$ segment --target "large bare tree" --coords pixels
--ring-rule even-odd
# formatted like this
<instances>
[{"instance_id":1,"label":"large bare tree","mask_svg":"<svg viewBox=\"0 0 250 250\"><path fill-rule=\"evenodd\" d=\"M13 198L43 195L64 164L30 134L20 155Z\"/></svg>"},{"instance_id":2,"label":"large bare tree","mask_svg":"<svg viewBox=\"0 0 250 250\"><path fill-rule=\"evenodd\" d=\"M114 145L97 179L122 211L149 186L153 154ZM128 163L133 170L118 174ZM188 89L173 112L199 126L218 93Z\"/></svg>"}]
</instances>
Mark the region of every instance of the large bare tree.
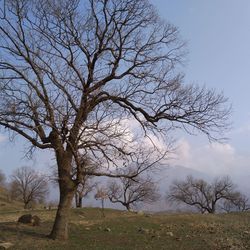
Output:
<instances>
[{"instance_id":1,"label":"large bare tree","mask_svg":"<svg viewBox=\"0 0 250 250\"><path fill-rule=\"evenodd\" d=\"M167 200L179 203L184 203L188 205L193 206L199 210L202 213L206 212L211 213L215 213L218 207L218 203L226 201L234 202L236 203L239 197L238 193L235 186L229 177L224 177L215 179L211 184L202 179L196 179L189 175L184 181L176 181L170 186L170 190L167 194Z\"/></svg>"},{"instance_id":2,"label":"large bare tree","mask_svg":"<svg viewBox=\"0 0 250 250\"><path fill-rule=\"evenodd\" d=\"M52 150L55 154L58 169L60 200L53 228L50 234L51 238L68 239L68 220L71 203L77 187L84 175L95 175L120 176L119 167L124 167L138 152L133 148L138 146L137 139L143 136L149 137L153 134L165 138L168 131L173 128L181 128L191 133L198 131L205 133L210 139L219 138L227 125L228 109L225 105L226 100L223 96L203 87L183 84L183 76L177 72L186 50L184 44L179 38L179 33L177 28L159 18L153 6L146 0L125 0L121 1L107 0L53 0L34 1L30 0L6 0L3 15L0 20L0 123L1 127L25 138L31 144L30 153L36 148ZM91 171L81 165L81 154L87 154L102 161L98 170ZM131 136L128 124L138 125L137 135ZM77 174L72 175L72 162L76 163ZM114 173L114 168L119 170Z\"/></svg>"},{"instance_id":3,"label":"large bare tree","mask_svg":"<svg viewBox=\"0 0 250 250\"><path fill-rule=\"evenodd\" d=\"M44 175L37 172L33 169L29 167L22 167L14 171L13 175L11 177L12 180L10 184L10 188L11 198L21 200L24 204L25 209L30 207L32 202L36 202L43 201L48 193L48 184L47 177Z\"/></svg>"}]
</instances>

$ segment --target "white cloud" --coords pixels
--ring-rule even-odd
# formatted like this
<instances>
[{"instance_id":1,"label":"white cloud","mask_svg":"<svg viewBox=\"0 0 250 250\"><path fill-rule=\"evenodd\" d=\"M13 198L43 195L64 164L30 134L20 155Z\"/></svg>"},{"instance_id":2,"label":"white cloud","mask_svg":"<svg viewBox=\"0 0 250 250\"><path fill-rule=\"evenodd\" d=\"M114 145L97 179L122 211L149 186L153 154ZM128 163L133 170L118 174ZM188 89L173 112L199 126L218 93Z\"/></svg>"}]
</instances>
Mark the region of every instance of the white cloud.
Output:
<instances>
[{"instance_id":1,"label":"white cloud","mask_svg":"<svg viewBox=\"0 0 250 250\"><path fill-rule=\"evenodd\" d=\"M178 148L176 154L177 155L176 159L172 161L172 163L188 167L197 170L210 174L215 175L233 175L237 176L244 175L244 173L249 172L250 174L250 158L249 154L241 154L235 150L235 148L230 144L224 144L216 143L208 144L197 146L192 145L191 143L184 139L183 139L178 142Z\"/></svg>"},{"instance_id":2,"label":"white cloud","mask_svg":"<svg viewBox=\"0 0 250 250\"><path fill-rule=\"evenodd\" d=\"M229 143L220 144L220 143L210 143L199 142L194 143L184 138L183 138L177 142L176 149L176 153L172 154L169 154L169 161L170 165L179 165L202 172L211 176L215 176L228 175L236 177L240 180L244 179L246 184L247 178L250 178L250 154L247 152L243 153L239 151L239 147L235 147ZM115 125L110 127L110 130L114 129L118 131L126 131L123 139L129 141L133 141L133 146L143 146L144 150L148 150L152 147L152 143L161 150L168 150L169 148L164 139L153 134L149 133L150 139L144 135L137 122L133 119L124 118L116 121L114 121ZM238 139L240 134L245 138L248 130L250 136L250 125L247 127L241 128L234 132Z\"/></svg>"},{"instance_id":3,"label":"white cloud","mask_svg":"<svg viewBox=\"0 0 250 250\"><path fill-rule=\"evenodd\" d=\"M183 139L182 139L177 142L177 143L176 160L178 161L179 160L183 162L183 163L188 162L191 160L192 153L191 151L191 147L187 140Z\"/></svg>"}]
</instances>

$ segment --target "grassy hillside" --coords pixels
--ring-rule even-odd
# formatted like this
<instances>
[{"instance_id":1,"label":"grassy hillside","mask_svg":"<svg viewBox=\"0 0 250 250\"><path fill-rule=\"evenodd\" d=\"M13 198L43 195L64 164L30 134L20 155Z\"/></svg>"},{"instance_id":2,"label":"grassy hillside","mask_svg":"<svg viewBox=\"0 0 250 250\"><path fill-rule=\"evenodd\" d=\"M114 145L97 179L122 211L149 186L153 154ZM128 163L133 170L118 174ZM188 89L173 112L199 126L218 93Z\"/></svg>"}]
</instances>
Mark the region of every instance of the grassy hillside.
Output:
<instances>
[{"instance_id":1,"label":"grassy hillside","mask_svg":"<svg viewBox=\"0 0 250 250\"><path fill-rule=\"evenodd\" d=\"M26 225L17 225L15 221L24 212L8 213L0 214L0 240L14 243L13 249L59 249L75 249L98 249L102 250L109 249L150 249L189 250L212 249L210 250L223 249L237 250L244 249L250 249L250 213L237 213L218 215L176 214L144 215L133 214L126 212L108 209L104 211L107 217L103 218L100 209L94 208L85 208L83 209L72 209L70 229L70 240L66 242L55 241L49 240L46 236L50 231L55 214L55 210L50 211L44 210L31 211L32 214L40 215L42 221L42 225L38 227L34 227Z\"/></svg>"},{"instance_id":2,"label":"grassy hillside","mask_svg":"<svg viewBox=\"0 0 250 250\"><path fill-rule=\"evenodd\" d=\"M0 186L0 213L2 212L9 211L14 211L19 210L23 208L23 204L21 202L15 201L10 201L8 197L8 193L6 189Z\"/></svg>"}]
</instances>

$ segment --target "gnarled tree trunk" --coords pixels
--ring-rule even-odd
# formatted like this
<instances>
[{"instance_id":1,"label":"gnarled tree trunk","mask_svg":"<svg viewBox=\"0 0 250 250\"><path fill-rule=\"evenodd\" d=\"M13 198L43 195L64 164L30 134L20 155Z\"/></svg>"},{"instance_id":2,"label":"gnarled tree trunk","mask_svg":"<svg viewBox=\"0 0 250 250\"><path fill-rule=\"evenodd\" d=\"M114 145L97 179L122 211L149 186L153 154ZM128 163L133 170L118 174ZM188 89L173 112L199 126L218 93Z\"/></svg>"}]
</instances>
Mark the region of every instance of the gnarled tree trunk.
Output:
<instances>
[{"instance_id":1,"label":"gnarled tree trunk","mask_svg":"<svg viewBox=\"0 0 250 250\"><path fill-rule=\"evenodd\" d=\"M60 155L57 154L58 171L59 181L60 199L56 216L52 230L49 236L50 238L55 239L67 240L68 238L68 229L70 210L72 205L72 201L76 190L76 186L74 182L72 181L71 176L71 158L66 156L65 154Z\"/></svg>"},{"instance_id":2,"label":"gnarled tree trunk","mask_svg":"<svg viewBox=\"0 0 250 250\"><path fill-rule=\"evenodd\" d=\"M126 207L127 211L131 212L132 211L129 203L124 203L123 205Z\"/></svg>"}]
</instances>

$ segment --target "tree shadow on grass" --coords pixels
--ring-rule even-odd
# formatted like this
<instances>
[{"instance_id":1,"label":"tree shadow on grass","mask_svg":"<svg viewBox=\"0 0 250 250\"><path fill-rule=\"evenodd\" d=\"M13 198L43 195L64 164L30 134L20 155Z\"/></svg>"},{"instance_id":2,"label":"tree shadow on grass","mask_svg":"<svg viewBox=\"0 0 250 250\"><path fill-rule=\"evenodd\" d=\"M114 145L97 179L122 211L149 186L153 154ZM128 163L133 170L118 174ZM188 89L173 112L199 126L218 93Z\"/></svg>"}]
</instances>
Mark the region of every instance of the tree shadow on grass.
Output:
<instances>
[{"instance_id":1,"label":"tree shadow on grass","mask_svg":"<svg viewBox=\"0 0 250 250\"><path fill-rule=\"evenodd\" d=\"M43 227L39 226L23 225L19 223L15 222L1 222L0 225L0 232L4 232L4 236L3 234L0 238L0 240L6 240L9 238L13 238L13 237L18 239L26 236L38 239L48 239L48 231L46 235L46 231L50 228L46 225L43 225Z\"/></svg>"}]
</instances>

